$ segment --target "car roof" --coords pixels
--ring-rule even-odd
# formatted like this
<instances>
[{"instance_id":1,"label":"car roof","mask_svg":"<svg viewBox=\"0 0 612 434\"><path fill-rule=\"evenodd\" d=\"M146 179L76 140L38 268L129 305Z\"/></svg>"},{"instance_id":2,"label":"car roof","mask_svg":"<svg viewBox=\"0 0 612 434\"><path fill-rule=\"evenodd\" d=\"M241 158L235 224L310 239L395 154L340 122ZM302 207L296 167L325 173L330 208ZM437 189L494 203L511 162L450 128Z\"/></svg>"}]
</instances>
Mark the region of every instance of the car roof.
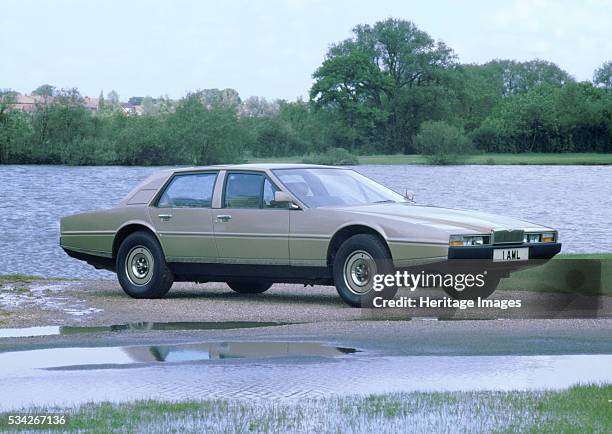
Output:
<instances>
[{"instance_id":1,"label":"car roof","mask_svg":"<svg viewBox=\"0 0 612 434\"><path fill-rule=\"evenodd\" d=\"M317 168L341 168L336 166L317 165L309 164L299 164L277 163L253 163L249 164L233 164L204 166L184 167L171 170L176 173L181 172L188 172L206 170L261 170L284 169L294 169Z\"/></svg>"}]
</instances>

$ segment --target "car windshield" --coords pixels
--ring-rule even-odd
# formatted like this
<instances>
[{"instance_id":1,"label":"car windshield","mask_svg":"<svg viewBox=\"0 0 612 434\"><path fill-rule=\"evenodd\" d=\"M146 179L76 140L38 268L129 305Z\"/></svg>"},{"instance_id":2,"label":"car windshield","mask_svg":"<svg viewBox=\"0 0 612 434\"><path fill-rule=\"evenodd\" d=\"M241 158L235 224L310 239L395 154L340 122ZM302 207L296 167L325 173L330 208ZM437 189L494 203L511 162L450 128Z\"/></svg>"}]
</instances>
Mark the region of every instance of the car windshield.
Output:
<instances>
[{"instance_id":1,"label":"car windshield","mask_svg":"<svg viewBox=\"0 0 612 434\"><path fill-rule=\"evenodd\" d=\"M299 168L297 169L277 169L273 171L287 189L297 197L303 203L312 208L336 206L353 206L392 202L405 202L404 198L399 194L350 169L320 168Z\"/></svg>"}]
</instances>

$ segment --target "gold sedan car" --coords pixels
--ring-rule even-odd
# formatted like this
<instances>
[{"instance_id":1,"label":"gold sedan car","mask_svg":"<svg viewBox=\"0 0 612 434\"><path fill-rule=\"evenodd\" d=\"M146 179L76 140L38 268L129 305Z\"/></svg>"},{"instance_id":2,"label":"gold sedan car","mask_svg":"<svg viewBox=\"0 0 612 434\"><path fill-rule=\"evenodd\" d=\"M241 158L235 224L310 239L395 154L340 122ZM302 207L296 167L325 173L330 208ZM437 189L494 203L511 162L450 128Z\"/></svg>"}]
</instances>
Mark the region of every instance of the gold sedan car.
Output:
<instances>
[{"instance_id":1,"label":"gold sedan car","mask_svg":"<svg viewBox=\"0 0 612 434\"><path fill-rule=\"evenodd\" d=\"M459 298L486 297L494 291L500 279L511 271L525 266L531 260L547 260L560 251L557 232L553 229L511 218L464 210L416 205L409 199L350 169L326 166L287 164L256 164L185 168L161 171L148 178L111 209L62 217L60 244L67 254L99 268L115 271L125 293L136 298L163 298L175 281L225 282L238 293L262 293L274 283L333 284L344 301L353 306L360 306L372 293L375 276L418 267L434 267L463 259L477 260L495 266L484 287L462 292L445 288L451 296ZM386 296L393 296L397 287L385 288Z\"/></svg>"}]
</instances>

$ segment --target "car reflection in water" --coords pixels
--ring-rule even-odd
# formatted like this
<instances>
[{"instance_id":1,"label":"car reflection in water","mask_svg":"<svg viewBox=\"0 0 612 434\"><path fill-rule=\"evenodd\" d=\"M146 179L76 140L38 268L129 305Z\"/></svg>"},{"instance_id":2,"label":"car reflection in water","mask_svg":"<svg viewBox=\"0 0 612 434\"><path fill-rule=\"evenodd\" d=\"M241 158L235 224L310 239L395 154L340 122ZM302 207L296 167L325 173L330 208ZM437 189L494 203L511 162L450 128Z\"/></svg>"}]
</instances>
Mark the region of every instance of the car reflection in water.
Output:
<instances>
[{"instance_id":1,"label":"car reflection in water","mask_svg":"<svg viewBox=\"0 0 612 434\"><path fill-rule=\"evenodd\" d=\"M231 343L190 344L173 346L128 347L121 349L135 363L168 362L183 362L188 361L253 358L300 357L336 357L356 352L356 349L348 348L327 346L316 343L284 342L235 342Z\"/></svg>"}]
</instances>

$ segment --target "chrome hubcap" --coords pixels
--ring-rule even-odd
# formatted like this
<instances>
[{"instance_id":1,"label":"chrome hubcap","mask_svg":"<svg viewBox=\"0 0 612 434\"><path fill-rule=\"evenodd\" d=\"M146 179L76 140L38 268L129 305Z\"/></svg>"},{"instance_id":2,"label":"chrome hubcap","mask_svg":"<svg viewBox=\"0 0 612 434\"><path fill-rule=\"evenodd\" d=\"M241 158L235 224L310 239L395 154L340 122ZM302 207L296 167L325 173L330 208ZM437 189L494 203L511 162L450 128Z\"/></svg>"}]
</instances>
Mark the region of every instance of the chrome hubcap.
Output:
<instances>
[{"instance_id":1,"label":"chrome hubcap","mask_svg":"<svg viewBox=\"0 0 612 434\"><path fill-rule=\"evenodd\" d=\"M358 250L349 255L346 260L344 266L344 280L349 290L356 295L362 295L368 293L371 289L374 276L376 273L376 264L372 256L367 252L362 250Z\"/></svg>"},{"instance_id":2,"label":"chrome hubcap","mask_svg":"<svg viewBox=\"0 0 612 434\"><path fill-rule=\"evenodd\" d=\"M126 263L126 274L131 283L138 286L146 285L151 280L153 272L154 262L151 252L145 246L136 246L130 250L127 256Z\"/></svg>"}]
</instances>

